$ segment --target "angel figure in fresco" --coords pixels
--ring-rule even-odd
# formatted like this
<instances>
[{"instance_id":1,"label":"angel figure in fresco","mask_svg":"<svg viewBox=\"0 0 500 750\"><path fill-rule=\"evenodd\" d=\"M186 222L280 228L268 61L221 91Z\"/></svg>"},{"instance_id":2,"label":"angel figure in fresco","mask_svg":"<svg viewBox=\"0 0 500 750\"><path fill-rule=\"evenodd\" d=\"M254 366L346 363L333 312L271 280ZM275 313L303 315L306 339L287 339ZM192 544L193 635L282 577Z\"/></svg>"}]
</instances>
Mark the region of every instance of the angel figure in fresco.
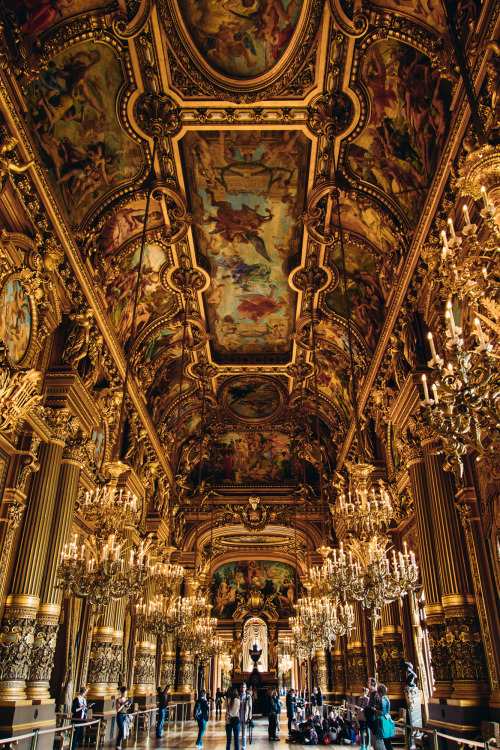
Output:
<instances>
[{"instance_id":1,"label":"angel figure in fresco","mask_svg":"<svg viewBox=\"0 0 500 750\"><path fill-rule=\"evenodd\" d=\"M145 209L128 207L121 209L110 219L103 225L97 241L98 249L105 256L112 255L129 236L143 227L145 219ZM159 224L162 219L162 215L160 211L153 211L148 214L147 221L147 226Z\"/></svg>"},{"instance_id":2,"label":"angel figure in fresco","mask_svg":"<svg viewBox=\"0 0 500 750\"><path fill-rule=\"evenodd\" d=\"M271 56L273 60L277 60L288 43L293 33L293 27L291 20L298 0L291 0L286 9L282 0L260 0L258 8L256 12L255 27L255 37L264 39L271 46Z\"/></svg>"},{"instance_id":3,"label":"angel figure in fresco","mask_svg":"<svg viewBox=\"0 0 500 750\"><path fill-rule=\"evenodd\" d=\"M373 92L372 111L370 123L375 123L380 122L384 116L386 108L394 108L397 104L397 96L392 85L387 85L387 77L389 70L389 66L384 64L378 45L375 45L370 52L370 66L367 72L367 82Z\"/></svg>"},{"instance_id":4,"label":"angel figure in fresco","mask_svg":"<svg viewBox=\"0 0 500 750\"><path fill-rule=\"evenodd\" d=\"M271 261L263 240L258 234L259 228L265 223L271 221L274 217L270 209L266 208L267 216L258 213L259 205L254 209L243 203L241 209L234 209L229 201L215 200L214 194L207 190L211 198L211 204L217 208L216 216L209 215L207 222L215 224L215 228L209 234L218 234L230 243L239 242L253 245L258 253L267 260Z\"/></svg>"},{"instance_id":5,"label":"angel figure in fresco","mask_svg":"<svg viewBox=\"0 0 500 750\"><path fill-rule=\"evenodd\" d=\"M21 32L24 34L35 35L49 28L56 20L58 14L62 15L63 10L72 6L75 0L24 0L24 8L26 12L27 20L21 27Z\"/></svg>"},{"instance_id":6,"label":"angel figure in fresco","mask_svg":"<svg viewBox=\"0 0 500 750\"><path fill-rule=\"evenodd\" d=\"M233 20L229 21L224 21L220 24L216 34L211 34L201 29L199 26L195 27L198 36L202 39L209 40L213 46L208 52L208 58L219 67L224 67L230 65L235 58L242 57L250 68L256 65L256 60L252 58L251 53L256 57L256 51L251 38L247 32L254 25L253 20Z\"/></svg>"},{"instance_id":7,"label":"angel figure in fresco","mask_svg":"<svg viewBox=\"0 0 500 750\"><path fill-rule=\"evenodd\" d=\"M281 296L277 301L272 298L277 287L271 283L269 295L265 296L261 294L244 294L239 297L241 301L237 308L241 315L250 319L256 324L271 314L276 312L285 306L285 301Z\"/></svg>"},{"instance_id":8,"label":"angel figure in fresco","mask_svg":"<svg viewBox=\"0 0 500 750\"><path fill-rule=\"evenodd\" d=\"M95 50L88 53L81 52L68 58L62 67L58 67L54 62L49 63L47 70L38 78L38 86L40 97L37 103L43 108L49 129L52 129L57 122L62 119L75 119L83 123L85 115L85 105L89 106L104 117L103 101L97 83L89 77L90 70L100 61L100 53Z\"/></svg>"}]
</instances>

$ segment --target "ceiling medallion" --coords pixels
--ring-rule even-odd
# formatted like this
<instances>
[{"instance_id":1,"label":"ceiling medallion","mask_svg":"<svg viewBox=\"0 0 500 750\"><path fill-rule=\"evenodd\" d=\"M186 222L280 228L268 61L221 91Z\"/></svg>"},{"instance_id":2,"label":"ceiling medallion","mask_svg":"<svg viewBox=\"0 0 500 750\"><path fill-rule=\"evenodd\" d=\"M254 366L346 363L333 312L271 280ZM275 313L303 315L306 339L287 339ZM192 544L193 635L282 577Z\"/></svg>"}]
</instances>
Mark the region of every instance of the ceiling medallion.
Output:
<instances>
[{"instance_id":1,"label":"ceiling medallion","mask_svg":"<svg viewBox=\"0 0 500 750\"><path fill-rule=\"evenodd\" d=\"M231 418L247 424L253 424L274 421L282 411L286 395L282 386L274 379L263 376L237 376L225 382L220 389L219 394L224 408Z\"/></svg>"},{"instance_id":2,"label":"ceiling medallion","mask_svg":"<svg viewBox=\"0 0 500 750\"><path fill-rule=\"evenodd\" d=\"M179 130L181 125L178 108L173 100L163 93L144 93L139 96L134 108L136 121L141 130L148 136L162 138L170 135L174 135Z\"/></svg>"},{"instance_id":3,"label":"ceiling medallion","mask_svg":"<svg viewBox=\"0 0 500 750\"><path fill-rule=\"evenodd\" d=\"M326 92L313 103L309 108L308 126L313 133L317 135L322 135L329 139L331 139L345 133L353 122L355 113L353 101L347 94L341 91L335 91L330 93Z\"/></svg>"}]
</instances>

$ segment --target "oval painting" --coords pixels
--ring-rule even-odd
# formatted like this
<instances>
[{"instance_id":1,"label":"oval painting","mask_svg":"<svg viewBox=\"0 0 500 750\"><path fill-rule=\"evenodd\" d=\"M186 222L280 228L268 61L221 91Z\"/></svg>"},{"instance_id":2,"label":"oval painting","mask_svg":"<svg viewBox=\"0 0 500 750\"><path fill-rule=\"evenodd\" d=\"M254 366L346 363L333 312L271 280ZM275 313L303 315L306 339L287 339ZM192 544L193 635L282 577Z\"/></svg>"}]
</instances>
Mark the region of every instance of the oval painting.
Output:
<instances>
[{"instance_id":1,"label":"oval painting","mask_svg":"<svg viewBox=\"0 0 500 750\"><path fill-rule=\"evenodd\" d=\"M245 422L254 422L267 421L277 416L283 401L282 393L277 384L267 378L257 377L238 377L230 381L224 388L223 402L227 410L232 417Z\"/></svg>"},{"instance_id":2,"label":"oval painting","mask_svg":"<svg viewBox=\"0 0 500 750\"><path fill-rule=\"evenodd\" d=\"M33 321L30 300L20 281L16 278L11 278L4 285L0 295L0 336L7 349L10 360L17 365L25 358L31 343Z\"/></svg>"},{"instance_id":3,"label":"oval painting","mask_svg":"<svg viewBox=\"0 0 500 750\"><path fill-rule=\"evenodd\" d=\"M215 69L228 76L238 78L248 78L261 75L269 70L280 60L292 37L299 19L304 0L212 0L182 0L179 5L184 22L199 52Z\"/></svg>"}]
</instances>

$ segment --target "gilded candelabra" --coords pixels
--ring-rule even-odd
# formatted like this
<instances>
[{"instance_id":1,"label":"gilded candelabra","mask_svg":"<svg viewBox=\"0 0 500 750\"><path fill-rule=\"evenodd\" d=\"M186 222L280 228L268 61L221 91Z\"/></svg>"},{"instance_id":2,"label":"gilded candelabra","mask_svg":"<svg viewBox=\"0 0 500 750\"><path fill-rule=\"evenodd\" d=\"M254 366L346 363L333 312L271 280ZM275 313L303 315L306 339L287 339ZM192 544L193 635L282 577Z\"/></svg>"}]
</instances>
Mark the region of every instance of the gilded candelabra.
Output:
<instances>
[{"instance_id":1,"label":"gilded candelabra","mask_svg":"<svg viewBox=\"0 0 500 750\"><path fill-rule=\"evenodd\" d=\"M460 327L456 325L452 305L449 301L446 312L447 332L446 361L437 354L431 333L428 334L432 358L427 362L432 371L430 378L432 397L426 375L422 375L424 399L421 403L424 418L442 439L447 456L447 468L453 470L459 484L462 480L463 467L461 457L470 449L474 450L479 458L486 458L490 463L498 465L500 442L500 375L496 358L492 353L492 345L485 341L479 318L475 319L476 346L466 346Z\"/></svg>"},{"instance_id":2,"label":"gilded candelabra","mask_svg":"<svg viewBox=\"0 0 500 750\"><path fill-rule=\"evenodd\" d=\"M129 595L136 595L143 589L149 574L149 560L142 547L130 549L130 556L126 562L122 546L113 533L106 537L90 536L81 545L77 545L77 536L65 546L61 554L61 561L58 568L59 586L65 591L79 597L86 598L95 614L102 614L106 606L113 600L117 600Z\"/></svg>"}]
</instances>

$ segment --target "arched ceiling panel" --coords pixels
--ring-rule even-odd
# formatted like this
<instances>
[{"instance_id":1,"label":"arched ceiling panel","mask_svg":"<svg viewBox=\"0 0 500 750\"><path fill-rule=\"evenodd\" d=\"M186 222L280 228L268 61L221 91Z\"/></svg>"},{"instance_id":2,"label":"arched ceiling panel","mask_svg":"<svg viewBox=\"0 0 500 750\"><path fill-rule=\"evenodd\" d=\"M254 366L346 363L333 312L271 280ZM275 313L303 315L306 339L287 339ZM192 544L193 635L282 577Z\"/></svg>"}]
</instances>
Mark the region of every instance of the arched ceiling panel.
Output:
<instances>
[{"instance_id":1,"label":"arched ceiling panel","mask_svg":"<svg viewBox=\"0 0 500 750\"><path fill-rule=\"evenodd\" d=\"M414 48L395 39L388 39L374 43L366 52L360 67L360 83L367 90L370 102L369 120L363 133L349 146L347 159L352 173L365 182L371 183L388 195L393 197L411 223L415 223L445 144L448 128L451 97L451 85L436 68L432 68L429 58Z\"/></svg>"},{"instance_id":2,"label":"arched ceiling panel","mask_svg":"<svg viewBox=\"0 0 500 750\"><path fill-rule=\"evenodd\" d=\"M119 184L128 183L141 172L143 157L141 146L123 131L118 120L119 101L127 84L122 65L115 50L107 44L87 41L70 47L53 58L45 69L27 87L30 114L33 122L33 131L54 188L73 225L78 225L94 204Z\"/></svg>"}]
</instances>

